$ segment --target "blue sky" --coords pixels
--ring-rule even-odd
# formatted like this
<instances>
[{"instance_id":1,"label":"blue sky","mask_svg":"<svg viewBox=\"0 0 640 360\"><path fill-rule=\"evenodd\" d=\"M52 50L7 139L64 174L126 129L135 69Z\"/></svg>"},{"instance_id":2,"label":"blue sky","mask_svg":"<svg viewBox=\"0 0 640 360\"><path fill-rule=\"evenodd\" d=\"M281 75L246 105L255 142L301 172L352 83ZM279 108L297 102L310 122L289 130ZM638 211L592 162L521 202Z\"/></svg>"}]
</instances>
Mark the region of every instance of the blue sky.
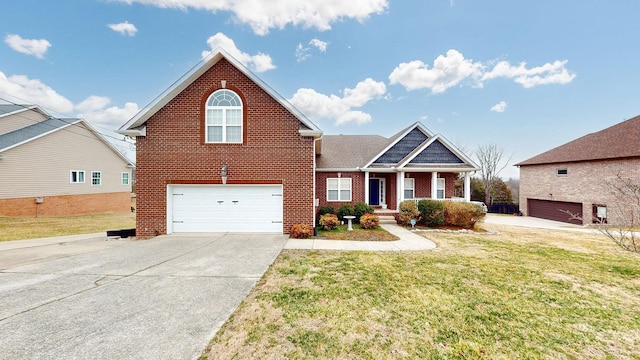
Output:
<instances>
[{"instance_id":1,"label":"blue sky","mask_svg":"<svg viewBox=\"0 0 640 360\"><path fill-rule=\"evenodd\" d=\"M636 0L594 1L431 0L272 1L250 0L67 0L55 1L14 0L3 4L3 19L0 23L0 99L21 103L36 103L57 116L84 117L106 134L118 137L113 132L203 58L206 52L220 45L314 121L327 134L379 134L387 137L419 120L434 133L439 133L471 155L480 144L498 143L512 159L501 174L505 178L518 176L518 169L510 165L640 114L640 3ZM129 144L114 140L125 151Z\"/></svg>"}]
</instances>

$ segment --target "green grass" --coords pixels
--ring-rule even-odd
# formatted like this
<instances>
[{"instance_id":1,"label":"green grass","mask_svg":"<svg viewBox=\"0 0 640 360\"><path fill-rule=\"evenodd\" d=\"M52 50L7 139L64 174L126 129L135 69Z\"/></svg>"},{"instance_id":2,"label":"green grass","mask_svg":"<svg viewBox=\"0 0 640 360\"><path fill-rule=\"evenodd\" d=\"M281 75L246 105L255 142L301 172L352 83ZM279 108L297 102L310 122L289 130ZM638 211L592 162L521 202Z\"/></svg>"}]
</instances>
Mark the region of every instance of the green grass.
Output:
<instances>
[{"instance_id":1,"label":"green grass","mask_svg":"<svg viewBox=\"0 0 640 360\"><path fill-rule=\"evenodd\" d=\"M0 241L16 240L58 236L102 232L108 230L135 228L135 213L111 213L109 214L98 214L74 216L56 217L0 217Z\"/></svg>"},{"instance_id":2,"label":"green grass","mask_svg":"<svg viewBox=\"0 0 640 360\"><path fill-rule=\"evenodd\" d=\"M499 227L499 235L427 234L439 245L435 251L402 253L284 251L245 301L213 340L207 352L209 358L278 358L301 359L309 358L390 359L597 359L640 358L640 255L621 250L600 235L579 233Z\"/></svg>"}]
</instances>

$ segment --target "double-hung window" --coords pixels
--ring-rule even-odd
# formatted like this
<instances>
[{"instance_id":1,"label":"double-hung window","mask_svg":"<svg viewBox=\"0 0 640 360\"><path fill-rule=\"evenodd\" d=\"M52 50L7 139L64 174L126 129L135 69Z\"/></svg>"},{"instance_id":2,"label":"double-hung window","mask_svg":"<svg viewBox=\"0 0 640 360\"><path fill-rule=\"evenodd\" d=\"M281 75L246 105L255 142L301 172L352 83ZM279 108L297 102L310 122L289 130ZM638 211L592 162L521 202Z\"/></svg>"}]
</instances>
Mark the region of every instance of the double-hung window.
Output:
<instances>
[{"instance_id":1,"label":"double-hung window","mask_svg":"<svg viewBox=\"0 0 640 360\"><path fill-rule=\"evenodd\" d=\"M129 185L129 173L127 172L122 172L121 177L121 184L124 185Z\"/></svg>"},{"instance_id":2,"label":"double-hung window","mask_svg":"<svg viewBox=\"0 0 640 360\"><path fill-rule=\"evenodd\" d=\"M221 89L211 94L206 103L206 121L205 132L206 142L211 143L242 143L243 133L243 105L239 96L233 91L226 89Z\"/></svg>"},{"instance_id":3,"label":"double-hung window","mask_svg":"<svg viewBox=\"0 0 640 360\"><path fill-rule=\"evenodd\" d=\"M444 199L445 197L445 178L437 178L437 189L436 193L437 199Z\"/></svg>"},{"instance_id":4,"label":"double-hung window","mask_svg":"<svg viewBox=\"0 0 640 360\"><path fill-rule=\"evenodd\" d=\"M85 172L80 170L71 170L70 173L70 182L73 183L85 183Z\"/></svg>"},{"instance_id":5,"label":"double-hung window","mask_svg":"<svg viewBox=\"0 0 640 360\"><path fill-rule=\"evenodd\" d=\"M91 184L96 186L101 185L101 172L99 171L92 171L91 174Z\"/></svg>"},{"instance_id":6,"label":"double-hung window","mask_svg":"<svg viewBox=\"0 0 640 360\"><path fill-rule=\"evenodd\" d=\"M414 188L415 183L414 178L404 178L404 199L413 199L415 195L415 186Z\"/></svg>"},{"instance_id":7,"label":"double-hung window","mask_svg":"<svg viewBox=\"0 0 640 360\"><path fill-rule=\"evenodd\" d=\"M352 195L352 178L327 178L327 201L351 201Z\"/></svg>"}]
</instances>

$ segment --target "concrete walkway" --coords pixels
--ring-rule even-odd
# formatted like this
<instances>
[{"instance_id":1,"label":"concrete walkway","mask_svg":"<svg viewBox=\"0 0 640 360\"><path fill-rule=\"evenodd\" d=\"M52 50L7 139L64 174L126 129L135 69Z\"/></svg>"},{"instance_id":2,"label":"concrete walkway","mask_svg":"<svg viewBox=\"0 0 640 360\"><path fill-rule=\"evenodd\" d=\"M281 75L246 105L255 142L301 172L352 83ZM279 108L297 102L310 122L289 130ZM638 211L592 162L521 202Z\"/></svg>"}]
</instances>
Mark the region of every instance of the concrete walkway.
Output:
<instances>
[{"instance_id":1,"label":"concrete walkway","mask_svg":"<svg viewBox=\"0 0 640 360\"><path fill-rule=\"evenodd\" d=\"M412 251L431 250L436 247L435 243L400 226L393 224L379 224L383 229L400 238L400 240L392 241L355 241L335 240L313 239L294 239L290 238L285 245L285 249L327 250L369 251Z\"/></svg>"}]
</instances>

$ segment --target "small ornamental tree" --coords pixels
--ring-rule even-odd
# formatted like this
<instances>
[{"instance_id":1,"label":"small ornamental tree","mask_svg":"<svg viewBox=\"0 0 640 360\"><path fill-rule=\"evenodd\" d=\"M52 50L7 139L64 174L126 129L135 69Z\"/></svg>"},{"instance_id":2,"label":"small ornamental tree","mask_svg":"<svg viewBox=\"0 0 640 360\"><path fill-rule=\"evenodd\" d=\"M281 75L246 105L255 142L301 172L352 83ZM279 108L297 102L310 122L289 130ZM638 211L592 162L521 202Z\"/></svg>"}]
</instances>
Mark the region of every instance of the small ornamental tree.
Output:
<instances>
[{"instance_id":1,"label":"small ornamental tree","mask_svg":"<svg viewBox=\"0 0 640 360\"><path fill-rule=\"evenodd\" d=\"M406 225L410 225L413 218L417 223L420 219L420 213L418 210L417 206L413 200L405 200L400 203L399 208L399 220L401 224Z\"/></svg>"}]
</instances>

